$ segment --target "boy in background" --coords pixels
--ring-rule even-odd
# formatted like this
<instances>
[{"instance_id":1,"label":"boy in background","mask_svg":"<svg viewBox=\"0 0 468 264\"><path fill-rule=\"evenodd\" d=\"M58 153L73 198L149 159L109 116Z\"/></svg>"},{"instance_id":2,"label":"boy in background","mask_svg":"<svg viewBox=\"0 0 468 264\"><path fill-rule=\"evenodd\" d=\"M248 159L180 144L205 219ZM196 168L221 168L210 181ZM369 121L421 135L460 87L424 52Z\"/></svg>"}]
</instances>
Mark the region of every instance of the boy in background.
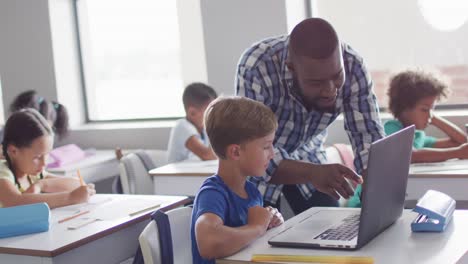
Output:
<instances>
[{"instance_id":1,"label":"boy in background","mask_svg":"<svg viewBox=\"0 0 468 264\"><path fill-rule=\"evenodd\" d=\"M273 143L277 122L274 113L265 105L247 98L237 97L216 99L208 108L205 114L205 122L206 130L214 151L219 158L218 172L203 183L196 197L192 214L192 221L191 230L193 263L215 263L215 259L232 255L265 233L268 228L276 227L284 222L282 215L275 209L271 207L264 208L262 196L255 186L246 179L250 176L257 177L265 175L265 171L273 155Z\"/></svg>"},{"instance_id":2,"label":"boy in background","mask_svg":"<svg viewBox=\"0 0 468 264\"><path fill-rule=\"evenodd\" d=\"M205 110L210 102L217 98L217 95L213 88L203 83L192 83L185 88L183 95L183 101L186 117L182 119L178 120L171 132L168 147L168 163L178 162L190 159L213 160L217 158L211 148L204 129L203 122L203 115Z\"/></svg>"}]
</instances>

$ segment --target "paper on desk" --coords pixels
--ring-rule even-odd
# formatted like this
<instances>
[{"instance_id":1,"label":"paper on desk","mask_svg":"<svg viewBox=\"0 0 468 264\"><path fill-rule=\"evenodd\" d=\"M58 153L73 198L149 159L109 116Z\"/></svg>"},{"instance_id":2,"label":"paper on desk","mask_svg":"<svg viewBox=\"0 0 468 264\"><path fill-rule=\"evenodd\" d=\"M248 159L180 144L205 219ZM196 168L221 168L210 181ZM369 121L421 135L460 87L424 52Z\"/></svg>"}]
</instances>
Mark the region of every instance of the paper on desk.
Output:
<instances>
[{"instance_id":1,"label":"paper on desk","mask_svg":"<svg viewBox=\"0 0 468 264\"><path fill-rule=\"evenodd\" d=\"M468 264L468 252L467 250L463 256L461 256L461 258L457 260L456 264Z\"/></svg>"},{"instance_id":2,"label":"paper on desk","mask_svg":"<svg viewBox=\"0 0 468 264\"><path fill-rule=\"evenodd\" d=\"M411 173L436 172L441 171L468 170L468 160L461 160L456 159L452 160L449 160L444 162L424 163L419 163L411 164L410 170L410 174Z\"/></svg>"},{"instance_id":3,"label":"paper on desk","mask_svg":"<svg viewBox=\"0 0 468 264\"><path fill-rule=\"evenodd\" d=\"M73 212L80 211L91 210L99 206L108 202L112 202L110 201L114 200L110 197L105 197L94 195L90 197L90 198L87 203L82 203L58 208L55 210L62 211L75 211Z\"/></svg>"},{"instance_id":4,"label":"paper on desk","mask_svg":"<svg viewBox=\"0 0 468 264\"><path fill-rule=\"evenodd\" d=\"M123 217L133 216L144 213L150 212L155 210L162 204L154 201L147 200L143 200L139 200L119 201L118 203L108 204L105 206L99 208L99 210L94 210L89 216L78 219L67 226L67 229L71 230L75 230L83 227L98 221L107 220L115 220L119 219Z\"/></svg>"},{"instance_id":5,"label":"paper on desk","mask_svg":"<svg viewBox=\"0 0 468 264\"><path fill-rule=\"evenodd\" d=\"M71 216L84 211L88 211L93 212L96 208L100 207L105 204L112 201L113 199L109 197L95 196L91 196L88 202L86 203L77 204L53 209L51 221L54 222L58 222L58 220Z\"/></svg>"},{"instance_id":6,"label":"paper on desk","mask_svg":"<svg viewBox=\"0 0 468 264\"><path fill-rule=\"evenodd\" d=\"M104 206L100 206L98 210L92 210L88 217L103 220L115 220L120 218L127 217L136 212L148 210L149 212L152 209L156 210L156 207L162 203L157 201L144 199L132 199L130 200L125 200L113 201L110 203L108 203Z\"/></svg>"}]
</instances>

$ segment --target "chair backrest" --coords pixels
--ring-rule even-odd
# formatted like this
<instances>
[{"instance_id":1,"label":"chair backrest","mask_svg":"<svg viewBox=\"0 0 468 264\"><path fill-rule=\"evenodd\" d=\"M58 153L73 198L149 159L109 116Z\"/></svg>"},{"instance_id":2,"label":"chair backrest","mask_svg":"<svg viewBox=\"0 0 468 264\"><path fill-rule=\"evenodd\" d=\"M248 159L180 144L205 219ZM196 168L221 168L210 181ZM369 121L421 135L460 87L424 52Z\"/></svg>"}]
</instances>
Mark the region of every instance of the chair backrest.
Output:
<instances>
[{"instance_id":1,"label":"chair backrest","mask_svg":"<svg viewBox=\"0 0 468 264\"><path fill-rule=\"evenodd\" d=\"M354 163L354 154L352 149L350 145L342 144L338 144L338 143L333 145L334 148L337 149L340 156L343 164L350 168L354 170L356 170Z\"/></svg>"},{"instance_id":2,"label":"chair backrest","mask_svg":"<svg viewBox=\"0 0 468 264\"><path fill-rule=\"evenodd\" d=\"M142 150L127 154L121 157L119 164L120 177L123 193L128 194L154 194L154 189L152 177L148 173L148 171L157 167L165 164L165 159L167 160L165 151L156 151L158 150L150 151Z\"/></svg>"},{"instance_id":3,"label":"chair backrest","mask_svg":"<svg viewBox=\"0 0 468 264\"><path fill-rule=\"evenodd\" d=\"M172 255L173 263L164 263L167 264L192 263L191 240L190 232L192 207L184 207L180 208L174 209L165 213L169 219L170 230L164 230L170 232L170 237L172 241L166 241L167 236L160 236L160 232L158 230L158 221L154 220L149 223L142 232L139 237L139 241L145 264L156 264L163 263L162 256L170 251L165 247L172 244ZM159 222L160 228L164 228ZM161 252L165 248L166 252ZM165 246L162 245L164 242Z\"/></svg>"}]
</instances>

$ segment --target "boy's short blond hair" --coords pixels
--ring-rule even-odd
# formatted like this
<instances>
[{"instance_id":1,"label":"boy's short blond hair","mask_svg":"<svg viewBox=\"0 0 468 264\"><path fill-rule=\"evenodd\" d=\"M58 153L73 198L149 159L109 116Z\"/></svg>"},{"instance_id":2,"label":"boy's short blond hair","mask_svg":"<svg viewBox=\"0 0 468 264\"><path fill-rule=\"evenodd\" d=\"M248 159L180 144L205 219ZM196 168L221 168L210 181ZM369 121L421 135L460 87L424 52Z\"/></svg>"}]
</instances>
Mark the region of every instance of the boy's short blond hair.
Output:
<instances>
[{"instance_id":1,"label":"boy's short blond hair","mask_svg":"<svg viewBox=\"0 0 468 264\"><path fill-rule=\"evenodd\" d=\"M405 110L414 108L419 100L431 96L436 96L438 100L449 95L450 91L446 83L441 79L443 78L434 73L426 72L422 70L405 70L391 77L389 88L387 92L389 99L389 109L397 119Z\"/></svg>"},{"instance_id":2,"label":"boy's short blond hair","mask_svg":"<svg viewBox=\"0 0 468 264\"><path fill-rule=\"evenodd\" d=\"M271 109L259 102L243 97L233 96L235 97L222 97L217 99L210 103L205 112L205 128L212 147L217 156L221 159L226 159L226 147L231 144L240 144L266 136L276 130L277 126L277 121L275 116Z\"/></svg>"}]
</instances>

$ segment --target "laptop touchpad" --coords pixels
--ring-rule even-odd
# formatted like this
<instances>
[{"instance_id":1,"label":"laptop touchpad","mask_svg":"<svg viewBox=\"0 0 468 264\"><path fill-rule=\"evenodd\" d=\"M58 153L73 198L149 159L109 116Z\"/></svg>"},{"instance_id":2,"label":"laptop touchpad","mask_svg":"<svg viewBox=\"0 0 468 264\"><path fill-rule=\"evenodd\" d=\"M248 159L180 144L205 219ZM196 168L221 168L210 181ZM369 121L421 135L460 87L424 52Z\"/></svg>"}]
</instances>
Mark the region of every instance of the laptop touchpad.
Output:
<instances>
[{"instance_id":1,"label":"laptop touchpad","mask_svg":"<svg viewBox=\"0 0 468 264\"><path fill-rule=\"evenodd\" d=\"M296 231L301 231L306 230L310 232L312 230L324 231L327 228L341 222L345 218L351 214L357 211L345 210L321 210L305 219L299 224L292 228Z\"/></svg>"}]
</instances>

